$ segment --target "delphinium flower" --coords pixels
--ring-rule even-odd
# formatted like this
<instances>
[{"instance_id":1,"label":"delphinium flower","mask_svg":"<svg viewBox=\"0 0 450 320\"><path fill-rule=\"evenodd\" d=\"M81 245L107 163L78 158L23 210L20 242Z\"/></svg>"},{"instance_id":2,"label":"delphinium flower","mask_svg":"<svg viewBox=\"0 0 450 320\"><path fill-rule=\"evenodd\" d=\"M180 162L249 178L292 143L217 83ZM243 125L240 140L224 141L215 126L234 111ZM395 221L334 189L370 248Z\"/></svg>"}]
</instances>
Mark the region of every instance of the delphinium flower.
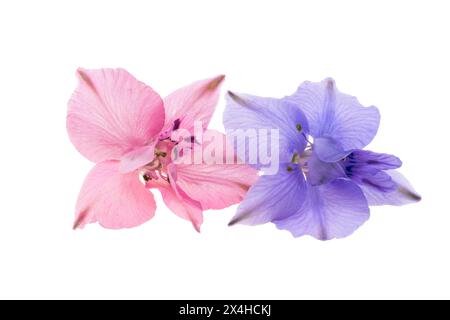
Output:
<instances>
[{"instance_id":1,"label":"delphinium flower","mask_svg":"<svg viewBox=\"0 0 450 320\"><path fill-rule=\"evenodd\" d=\"M194 123L201 121L200 134L209 133L207 127L216 105L223 76L196 82L176 91L163 100L153 89L136 79L124 69L111 69L89 70L79 69L77 73L79 80L79 84L68 104L67 127L70 139L81 154L96 164L86 178L79 195L76 207L74 228L82 228L88 223L97 222L104 227L113 229L134 227L152 218L155 214L156 204L150 189L155 188L159 189L166 205L177 215L190 221L198 232L203 220L202 210L223 208L240 201L257 176L254 170L244 165L235 164L193 163L176 163L172 157L172 150L183 144L184 146L196 143L194 136L180 140L171 139L173 133L183 130L194 133Z\"/></svg>"},{"instance_id":2,"label":"delphinium flower","mask_svg":"<svg viewBox=\"0 0 450 320\"><path fill-rule=\"evenodd\" d=\"M369 218L369 205L400 205L418 201L420 197L405 178L395 170L401 166L401 161L395 156L362 150L375 136L379 125L380 117L377 107L363 107L355 97L339 92L331 78L318 83L304 82L293 95L282 99L264 98L228 92L227 105L224 115L224 125L227 130L246 129L279 129L279 144L280 164L278 172L273 175L262 175L249 191L230 223L232 225L237 223L251 225L273 222L278 228L288 230L295 236L309 235L322 240L345 237L351 234ZM261 165L256 162L255 168L261 169Z\"/></svg>"}]
</instances>

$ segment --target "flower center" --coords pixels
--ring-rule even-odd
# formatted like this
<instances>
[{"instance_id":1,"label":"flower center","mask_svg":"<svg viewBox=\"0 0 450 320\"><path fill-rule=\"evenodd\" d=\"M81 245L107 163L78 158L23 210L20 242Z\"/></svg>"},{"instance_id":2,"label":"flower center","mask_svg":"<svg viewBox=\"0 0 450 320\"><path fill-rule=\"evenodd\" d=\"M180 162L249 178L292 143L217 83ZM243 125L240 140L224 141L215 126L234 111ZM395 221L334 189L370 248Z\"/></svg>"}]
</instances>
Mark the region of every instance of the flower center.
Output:
<instances>
[{"instance_id":1,"label":"flower center","mask_svg":"<svg viewBox=\"0 0 450 320\"><path fill-rule=\"evenodd\" d=\"M306 147L300 155L297 151L293 153L290 163L293 165L288 165L286 168L287 171L290 172L294 171L294 168L298 166L302 171L303 173L307 173L308 172L307 161L310 156L312 153L312 149L313 145L312 138L307 136L303 130L303 126L299 123L295 125L296 129L301 135L301 139L304 139L306 143Z\"/></svg>"},{"instance_id":2,"label":"flower center","mask_svg":"<svg viewBox=\"0 0 450 320\"><path fill-rule=\"evenodd\" d=\"M173 123L172 128L166 131L160 135L159 140L155 148L155 158L148 164L141 168L139 175L139 177L142 183L147 186L157 184L166 184L171 183L167 169L168 165L173 162L172 155L174 150L181 141L192 143L196 140L191 136L180 141L172 140L172 134L180 128L181 120L177 118ZM182 156L182 151L179 153L174 151L175 157Z\"/></svg>"},{"instance_id":3,"label":"flower center","mask_svg":"<svg viewBox=\"0 0 450 320\"><path fill-rule=\"evenodd\" d=\"M169 176L167 171L167 167L171 162L171 154L172 150L176 145L177 143L167 139L159 141L155 148L155 158L149 163L142 168L139 175L141 182L145 185L152 183L160 183L165 184L170 182Z\"/></svg>"}]
</instances>

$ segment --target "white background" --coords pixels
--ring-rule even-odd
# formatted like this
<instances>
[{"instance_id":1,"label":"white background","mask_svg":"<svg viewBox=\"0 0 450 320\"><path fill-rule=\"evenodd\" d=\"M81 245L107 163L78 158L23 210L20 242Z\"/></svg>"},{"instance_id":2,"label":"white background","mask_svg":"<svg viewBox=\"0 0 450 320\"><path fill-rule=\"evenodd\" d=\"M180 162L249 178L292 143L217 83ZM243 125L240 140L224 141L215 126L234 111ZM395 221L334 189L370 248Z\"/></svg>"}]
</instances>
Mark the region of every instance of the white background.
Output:
<instances>
[{"instance_id":1,"label":"white background","mask_svg":"<svg viewBox=\"0 0 450 320\"><path fill-rule=\"evenodd\" d=\"M450 298L448 151L449 125L450 49L449 45L450 15L448 1L221 1L78 1L1 1L0 6L0 137L1 141L0 262L0 298L269 298ZM303 80L318 81L328 76L334 77L340 90L357 96L364 105L377 105L383 115L379 133L369 148L375 151L394 153L405 162L402 170L424 197L421 203L403 207L375 207L371 219L347 239L323 242L306 237L296 239L270 225L255 227L226 227L236 208L206 212L201 235L196 233L188 222L178 218L163 206L159 193L155 192L158 205L156 217L144 225L130 230L112 231L91 224L83 230L72 231L74 206L82 181L92 165L77 152L68 139L65 124L67 102L76 85L75 70L79 68L123 67L163 95L191 81L225 73L227 78L223 88L265 96L279 97L292 93ZM210 127L222 129L221 118L225 102L222 98Z\"/></svg>"}]
</instances>

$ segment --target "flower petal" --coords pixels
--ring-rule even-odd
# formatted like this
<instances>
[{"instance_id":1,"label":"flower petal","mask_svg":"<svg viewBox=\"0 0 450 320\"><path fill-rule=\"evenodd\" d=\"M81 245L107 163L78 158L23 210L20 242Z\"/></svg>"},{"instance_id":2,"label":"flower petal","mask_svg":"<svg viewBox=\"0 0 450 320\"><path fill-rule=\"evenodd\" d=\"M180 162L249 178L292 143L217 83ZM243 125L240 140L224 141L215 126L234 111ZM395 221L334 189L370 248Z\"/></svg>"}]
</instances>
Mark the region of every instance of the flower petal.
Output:
<instances>
[{"instance_id":1,"label":"flower petal","mask_svg":"<svg viewBox=\"0 0 450 320\"><path fill-rule=\"evenodd\" d=\"M363 174L359 173L358 175L354 175L351 179L359 185L367 185L376 189L382 192L391 192L397 190L397 185L392 179L390 175L385 172L381 170L371 169L373 170L367 170Z\"/></svg>"},{"instance_id":2,"label":"flower petal","mask_svg":"<svg viewBox=\"0 0 450 320\"><path fill-rule=\"evenodd\" d=\"M96 165L87 176L80 192L76 207L76 216L74 228L83 228L87 223L98 222L104 227L113 229L128 228L140 225L153 217L156 209L156 205L152 193L144 188L136 173L121 174L119 171L119 161L105 161Z\"/></svg>"},{"instance_id":3,"label":"flower petal","mask_svg":"<svg viewBox=\"0 0 450 320\"><path fill-rule=\"evenodd\" d=\"M233 138L237 143L233 143L237 152L242 158L245 157L244 161L259 169L264 165L261 160L261 151L267 150L267 145L262 143L262 139L267 137L267 133L270 133L269 141L273 138L270 134L273 129L278 130L279 138L275 143L270 142L271 148L277 148L277 150L271 150L272 155L278 151L280 163L286 163L290 162L294 153L301 154L306 146L305 136L308 132L308 123L303 113L294 105L290 103L279 99L271 98L265 98L243 94L238 94L229 92L226 97L227 103L223 119L224 125L231 142ZM244 151L245 155L241 155L240 149Z\"/></svg>"},{"instance_id":4,"label":"flower petal","mask_svg":"<svg viewBox=\"0 0 450 320\"><path fill-rule=\"evenodd\" d=\"M313 146L314 152L317 156L320 159L324 162L334 163L342 159L350 153L351 153L351 150L349 151L344 150L340 143L333 138L325 137L322 137L314 139L314 144Z\"/></svg>"},{"instance_id":5,"label":"flower petal","mask_svg":"<svg viewBox=\"0 0 450 320\"><path fill-rule=\"evenodd\" d=\"M391 177L396 186L395 190L391 192L384 192L375 186L367 183L359 183L359 185L363 191L368 201L369 205L395 205L399 206L420 201L421 197L414 189L410 183L402 174L395 170L386 170L388 171L383 171Z\"/></svg>"},{"instance_id":6,"label":"flower petal","mask_svg":"<svg viewBox=\"0 0 450 320\"><path fill-rule=\"evenodd\" d=\"M402 163L399 158L392 155L379 153L363 150L355 150L344 159L341 163L348 177L354 181L361 185L367 185L376 189L382 192L388 192L395 191L397 187L396 183L392 180L391 176L383 171L387 169L394 169L400 167Z\"/></svg>"},{"instance_id":7,"label":"flower petal","mask_svg":"<svg viewBox=\"0 0 450 320\"><path fill-rule=\"evenodd\" d=\"M402 163L398 157L388 154L374 152L366 150L355 150L347 157L345 164L346 166L361 167L369 167L373 169L383 170L394 169L401 167Z\"/></svg>"},{"instance_id":8,"label":"flower petal","mask_svg":"<svg viewBox=\"0 0 450 320\"><path fill-rule=\"evenodd\" d=\"M256 170L244 164L237 164L234 157L229 157L229 152L227 152L227 145L226 136L214 130L207 130L204 134L200 145L194 146L194 151L202 152L200 160L197 164L195 161L196 156L186 159L190 161L184 162L185 158L181 158L176 162L171 165L173 169L172 175L176 172L175 184L178 188L183 190L187 196L199 202L203 210L214 209L223 209L242 200L250 186L255 182L258 177ZM207 150L214 150L209 155ZM211 156L212 153L216 153L216 157Z\"/></svg>"},{"instance_id":9,"label":"flower petal","mask_svg":"<svg viewBox=\"0 0 450 320\"><path fill-rule=\"evenodd\" d=\"M232 225L237 223L249 225L254 225L266 223L274 220L288 217L298 211L302 205L306 195L306 183L303 175L298 167L294 167L289 164L282 164L277 175L262 175L255 184L251 187L246 196L239 206L236 214L228 225Z\"/></svg>"},{"instance_id":10,"label":"flower petal","mask_svg":"<svg viewBox=\"0 0 450 320\"><path fill-rule=\"evenodd\" d=\"M180 188L191 198L201 203L203 210L214 209L222 209L234 204L241 202L251 185L257 178L256 172L251 168L245 165L236 165L227 164L217 165L194 164L190 165L177 165L177 176L176 185Z\"/></svg>"},{"instance_id":11,"label":"flower petal","mask_svg":"<svg viewBox=\"0 0 450 320\"><path fill-rule=\"evenodd\" d=\"M150 144L142 147L136 148L129 152L123 155L120 162L120 173L127 173L135 170L151 162L155 157L155 147L156 143L150 143Z\"/></svg>"},{"instance_id":12,"label":"flower petal","mask_svg":"<svg viewBox=\"0 0 450 320\"><path fill-rule=\"evenodd\" d=\"M216 77L195 82L185 87L176 90L164 99L164 104L166 112L166 119L163 132L170 132L179 128L183 128L192 132L195 120L201 122L203 129L206 129L212 116L219 98L220 87L225 77L224 74Z\"/></svg>"},{"instance_id":13,"label":"flower petal","mask_svg":"<svg viewBox=\"0 0 450 320\"><path fill-rule=\"evenodd\" d=\"M314 151L308 159L307 164L308 168L307 177L310 184L314 186L327 183L339 178L347 177L346 176L343 166L338 162L333 162L333 163L321 161L318 157Z\"/></svg>"},{"instance_id":14,"label":"flower petal","mask_svg":"<svg viewBox=\"0 0 450 320\"><path fill-rule=\"evenodd\" d=\"M313 186L309 185L307 188L307 199L297 213L289 217L275 221L274 222L279 229L285 229L289 231L296 237L306 235L310 235L321 240L326 240L345 237L351 234L369 218L369 208L366 200L360 188L354 183L348 180L338 179L332 182L318 186Z\"/></svg>"},{"instance_id":15,"label":"flower petal","mask_svg":"<svg viewBox=\"0 0 450 320\"><path fill-rule=\"evenodd\" d=\"M202 209L199 203L193 200L186 196L183 197L180 193L175 192L171 187L159 187L164 202L169 209L178 216L182 218L191 222L196 231L200 232L200 227L203 222L203 218Z\"/></svg>"},{"instance_id":16,"label":"flower petal","mask_svg":"<svg viewBox=\"0 0 450 320\"><path fill-rule=\"evenodd\" d=\"M93 162L100 162L106 160L119 160L123 154L131 151L135 148L143 147L159 133L164 123L164 108L162 100L157 93L123 69L111 69L89 70L79 69L77 73L79 80L79 85L68 104L67 129L71 140L80 153Z\"/></svg>"},{"instance_id":17,"label":"flower petal","mask_svg":"<svg viewBox=\"0 0 450 320\"><path fill-rule=\"evenodd\" d=\"M304 82L293 95L285 98L285 100L295 104L303 111L310 125L310 133L315 139L320 138L331 138L332 140L324 141L324 145L317 152L318 156L324 161L329 162L334 162L344 158L352 149L361 149L367 145L374 137L378 129L380 119L379 110L375 107L363 107L355 97L339 92L336 87L333 79L328 78L319 83L308 82ZM327 147L331 150L326 151Z\"/></svg>"}]
</instances>

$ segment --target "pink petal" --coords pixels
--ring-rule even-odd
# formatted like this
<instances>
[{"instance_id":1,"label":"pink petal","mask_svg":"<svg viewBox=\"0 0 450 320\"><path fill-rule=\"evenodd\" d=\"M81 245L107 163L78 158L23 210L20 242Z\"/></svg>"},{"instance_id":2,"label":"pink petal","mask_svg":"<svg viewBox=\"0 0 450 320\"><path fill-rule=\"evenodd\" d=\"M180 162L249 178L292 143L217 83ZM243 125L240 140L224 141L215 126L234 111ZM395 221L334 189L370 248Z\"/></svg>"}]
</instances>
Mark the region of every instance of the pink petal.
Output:
<instances>
[{"instance_id":1,"label":"pink petal","mask_svg":"<svg viewBox=\"0 0 450 320\"><path fill-rule=\"evenodd\" d=\"M243 199L249 188L256 180L257 176L254 169L244 165L194 165L177 165L178 178L176 182L179 187L191 198L201 203L203 210L214 209L222 209L234 204L239 203Z\"/></svg>"},{"instance_id":2,"label":"pink petal","mask_svg":"<svg viewBox=\"0 0 450 320\"><path fill-rule=\"evenodd\" d=\"M119 169L120 162L116 161L106 161L98 164L92 169L86 178L79 195L76 207L76 216L74 228L83 228L87 223L98 222L104 227L113 229L128 228L140 225L153 217L156 209L156 205L152 193L144 188L143 184L139 180L138 173L120 174Z\"/></svg>"},{"instance_id":3,"label":"pink petal","mask_svg":"<svg viewBox=\"0 0 450 320\"><path fill-rule=\"evenodd\" d=\"M146 188L156 188L160 190L163 200L169 209L178 216L191 222L196 231L200 232L200 228L203 221L202 209L200 203L188 197L184 191L178 188L174 182L177 176L176 169L173 164L169 164L167 168L167 173L170 180L170 184L160 178L156 180L150 180L146 182Z\"/></svg>"},{"instance_id":4,"label":"pink petal","mask_svg":"<svg viewBox=\"0 0 450 320\"><path fill-rule=\"evenodd\" d=\"M89 70L79 69L77 73L79 80L79 85L68 104L67 129L71 140L80 153L90 160L96 162L107 160L118 160L126 153L136 148L145 146L161 131L165 118L163 102L159 95L149 87L135 79L132 75L122 69L111 69Z\"/></svg>"},{"instance_id":5,"label":"pink petal","mask_svg":"<svg viewBox=\"0 0 450 320\"><path fill-rule=\"evenodd\" d=\"M187 196L197 201L201 204L203 210L214 209L222 209L239 202L242 201L250 186L255 183L258 177L256 170L246 165L236 164L236 162L227 162L229 153L225 150L222 152L223 156L222 164L207 163L199 164L187 164L177 163L172 165L176 168L176 177L174 180L178 188L184 191ZM226 147L226 139L224 135L212 130L207 130L204 134L210 134L214 132L215 135L222 138L224 142L222 147ZM207 142L204 146L206 149Z\"/></svg>"},{"instance_id":6,"label":"pink petal","mask_svg":"<svg viewBox=\"0 0 450 320\"><path fill-rule=\"evenodd\" d=\"M221 75L213 78L195 82L172 93L164 99L164 104L166 112L166 120L163 132L169 132L174 128L175 121L179 121L179 128L183 128L192 131L195 120L202 122L203 129L206 129L214 111L219 98L219 93L221 84L225 76Z\"/></svg>"},{"instance_id":7,"label":"pink petal","mask_svg":"<svg viewBox=\"0 0 450 320\"><path fill-rule=\"evenodd\" d=\"M191 222L196 231L200 232L200 228L203 221L203 217L202 210L199 203L195 201L184 195L184 197L177 193L170 187L159 187L164 202L169 209L178 216Z\"/></svg>"},{"instance_id":8,"label":"pink petal","mask_svg":"<svg viewBox=\"0 0 450 320\"><path fill-rule=\"evenodd\" d=\"M120 167L120 173L127 173L135 170L149 163L153 160L155 156L154 152L155 152L155 142L143 147L133 149L133 150L127 153L121 158Z\"/></svg>"}]
</instances>

